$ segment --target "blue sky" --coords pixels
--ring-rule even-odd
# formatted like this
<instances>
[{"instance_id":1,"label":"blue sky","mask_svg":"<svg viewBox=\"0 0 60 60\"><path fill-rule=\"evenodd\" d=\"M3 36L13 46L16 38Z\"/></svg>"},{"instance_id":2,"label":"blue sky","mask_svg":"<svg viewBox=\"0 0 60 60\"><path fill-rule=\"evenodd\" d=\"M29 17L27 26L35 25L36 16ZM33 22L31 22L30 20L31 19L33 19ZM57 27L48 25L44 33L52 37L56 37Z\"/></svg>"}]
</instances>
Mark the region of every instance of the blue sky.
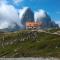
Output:
<instances>
[{"instance_id":1,"label":"blue sky","mask_svg":"<svg viewBox=\"0 0 60 60\"><path fill-rule=\"evenodd\" d=\"M59 8L60 4L60 0L3 0L4 1L8 4L12 5L17 9L19 9L26 6L30 7L33 11L35 11L39 9L43 9L43 10L47 11L51 18L51 19L55 21L59 24L60 24L60 6ZM2 0L1 0L1 1L2 1Z\"/></svg>"},{"instance_id":2,"label":"blue sky","mask_svg":"<svg viewBox=\"0 0 60 60\"><path fill-rule=\"evenodd\" d=\"M10 3L7 4L11 4L15 6L15 8L19 8L18 9L23 7L26 6L30 7L33 11L40 9L43 9L48 12L52 19L55 20L60 20L60 6L59 8L60 4L60 0L6 0ZM15 2L15 3L14 4L14 2Z\"/></svg>"}]
</instances>

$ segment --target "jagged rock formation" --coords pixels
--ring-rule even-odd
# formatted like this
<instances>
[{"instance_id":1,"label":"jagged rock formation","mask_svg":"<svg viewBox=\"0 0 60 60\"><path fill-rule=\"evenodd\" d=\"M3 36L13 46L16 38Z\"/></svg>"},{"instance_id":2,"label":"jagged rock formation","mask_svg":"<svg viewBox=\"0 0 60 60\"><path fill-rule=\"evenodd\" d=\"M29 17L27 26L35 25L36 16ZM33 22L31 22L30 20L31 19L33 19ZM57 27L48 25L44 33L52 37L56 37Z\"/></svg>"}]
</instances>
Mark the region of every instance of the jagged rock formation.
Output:
<instances>
[{"instance_id":1,"label":"jagged rock formation","mask_svg":"<svg viewBox=\"0 0 60 60\"><path fill-rule=\"evenodd\" d=\"M39 10L39 11L35 12L35 15L34 12L30 8L27 7L24 7L24 8L19 10L19 15L16 13L16 11L14 12L14 14L12 14L12 16L8 17L11 13L9 13L9 11L8 12L5 12L6 16L3 14L3 12L0 12L2 14L0 15L0 30L1 32L10 32L11 31L23 30L23 29L25 30L26 29L26 25L25 24L26 22L42 22L43 24L42 26L40 26L40 28L37 29L48 29L48 28L58 28L59 27L58 24L55 23L55 22L51 21L51 19L50 16L47 14L47 12L44 11L44 10ZM7 8L7 6L5 8ZM17 14L15 15L15 13ZM16 18L16 16L18 17ZM4 17L3 19L2 17ZM10 8L9 9L10 10ZM11 10L13 12L13 11ZM15 21L15 20L17 20ZM3 21L5 21L3 22ZM1 10L1 9L0 9ZM8 14L7 13L8 13ZM15 16L15 17L14 16ZM14 18L13 18L14 17ZM35 18L35 19L34 18ZM17 21L18 20L18 21Z\"/></svg>"},{"instance_id":2,"label":"jagged rock formation","mask_svg":"<svg viewBox=\"0 0 60 60\"><path fill-rule=\"evenodd\" d=\"M23 25L24 24L29 21L34 21L34 14L32 10L30 8L26 7L20 10L20 17L19 15L20 21Z\"/></svg>"},{"instance_id":3,"label":"jagged rock formation","mask_svg":"<svg viewBox=\"0 0 60 60\"><path fill-rule=\"evenodd\" d=\"M51 27L54 28L59 28L59 25L57 24L53 21L51 21Z\"/></svg>"},{"instance_id":4,"label":"jagged rock formation","mask_svg":"<svg viewBox=\"0 0 60 60\"><path fill-rule=\"evenodd\" d=\"M42 22L43 24L44 25L40 27L43 29L52 28L54 28L58 27L56 23L51 21L51 19L49 15L47 14L48 13L43 10L40 10L36 12L34 18L35 16L35 22Z\"/></svg>"}]
</instances>

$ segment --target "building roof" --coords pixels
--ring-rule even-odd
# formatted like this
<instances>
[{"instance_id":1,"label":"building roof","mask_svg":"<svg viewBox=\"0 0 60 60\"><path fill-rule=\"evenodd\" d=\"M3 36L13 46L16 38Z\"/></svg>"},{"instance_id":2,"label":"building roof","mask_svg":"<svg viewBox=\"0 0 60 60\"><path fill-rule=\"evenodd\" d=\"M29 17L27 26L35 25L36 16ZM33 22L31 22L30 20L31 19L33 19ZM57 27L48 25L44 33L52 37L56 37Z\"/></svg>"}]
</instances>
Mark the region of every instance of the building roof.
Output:
<instances>
[{"instance_id":1,"label":"building roof","mask_svg":"<svg viewBox=\"0 0 60 60\"><path fill-rule=\"evenodd\" d=\"M40 22L26 22L26 26L29 27L36 27L44 25Z\"/></svg>"}]
</instances>

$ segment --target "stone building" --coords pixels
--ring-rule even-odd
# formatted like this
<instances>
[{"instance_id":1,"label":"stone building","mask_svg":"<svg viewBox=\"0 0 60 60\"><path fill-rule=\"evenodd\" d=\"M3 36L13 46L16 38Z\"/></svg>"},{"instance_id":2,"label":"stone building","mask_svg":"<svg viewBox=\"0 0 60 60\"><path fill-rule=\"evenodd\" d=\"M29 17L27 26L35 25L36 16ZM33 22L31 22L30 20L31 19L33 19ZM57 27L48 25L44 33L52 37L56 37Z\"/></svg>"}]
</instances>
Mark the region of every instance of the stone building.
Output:
<instances>
[{"instance_id":1,"label":"stone building","mask_svg":"<svg viewBox=\"0 0 60 60\"><path fill-rule=\"evenodd\" d=\"M26 22L26 29L40 29L40 28L43 24L40 22Z\"/></svg>"}]
</instances>

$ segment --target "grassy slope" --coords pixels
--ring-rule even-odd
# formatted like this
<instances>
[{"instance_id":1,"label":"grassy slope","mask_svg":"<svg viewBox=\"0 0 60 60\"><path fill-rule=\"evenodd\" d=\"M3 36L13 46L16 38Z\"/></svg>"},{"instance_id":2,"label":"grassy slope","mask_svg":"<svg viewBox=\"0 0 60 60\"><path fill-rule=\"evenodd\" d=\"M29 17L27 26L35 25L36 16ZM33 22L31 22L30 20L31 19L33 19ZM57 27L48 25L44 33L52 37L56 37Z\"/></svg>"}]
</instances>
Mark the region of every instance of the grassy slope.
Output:
<instances>
[{"instance_id":1,"label":"grassy slope","mask_svg":"<svg viewBox=\"0 0 60 60\"><path fill-rule=\"evenodd\" d=\"M4 47L0 45L0 57L42 57L40 56L45 57L50 57L48 56L53 57L51 56L56 57L60 57L60 36L58 35L54 35L42 32L38 32L26 31L19 31L21 32L12 33L0 34L0 42L3 42L4 42L4 43L3 43ZM16 42L12 44L4 45L5 42L14 41L15 39L16 41ZM4 41L3 40L3 35L4 37ZM25 41L20 41L23 40Z\"/></svg>"}]
</instances>

